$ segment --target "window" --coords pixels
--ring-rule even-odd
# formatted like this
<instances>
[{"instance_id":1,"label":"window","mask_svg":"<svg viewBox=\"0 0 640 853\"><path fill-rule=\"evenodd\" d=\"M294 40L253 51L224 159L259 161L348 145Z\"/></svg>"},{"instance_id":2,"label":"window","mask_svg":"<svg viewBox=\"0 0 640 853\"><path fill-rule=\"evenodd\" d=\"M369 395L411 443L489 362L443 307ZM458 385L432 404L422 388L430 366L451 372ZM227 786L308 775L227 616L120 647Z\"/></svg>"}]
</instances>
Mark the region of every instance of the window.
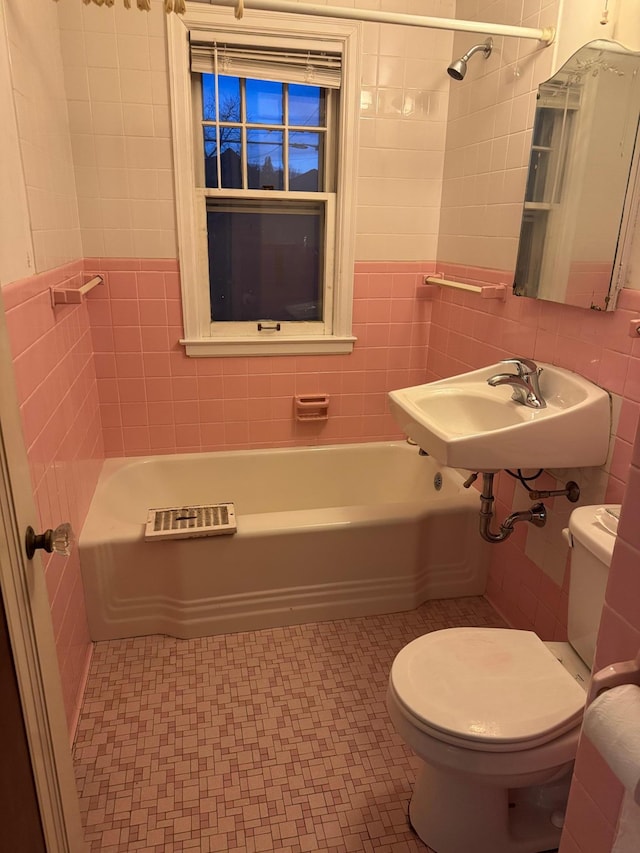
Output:
<instances>
[{"instance_id":1,"label":"window","mask_svg":"<svg viewBox=\"0 0 640 853\"><path fill-rule=\"evenodd\" d=\"M334 91L306 84L287 83L207 72L207 61L195 64L205 72L193 76L193 101L197 115L202 117L196 145L196 186L221 190L215 197L205 195L210 311L213 335L249 334L273 329L286 324L288 334L325 334L325 309L330 318L330 292L325 280L332 272L326 254L333 237L334 175L333 111ZM231 61L226 50L214 47L210 58L216 70L220 65L231 71L244 60ZM224 190L244 190L239 197ZM292 56L308 63L309 56ZM287 68L281 69L277 76L286 76Z\"/></svg>"},{"instance_id":2,"label":"window","mask_svg":"<svg viewBox=\"0 0 640 853\"><path fill-rule=\"evenodd\" d=\"M563 188L566 176L568 154L574 129L575 115L580 106L580 90L558 76L558 80L547 81L540 86L536 111L515 275L514 292L518 295L545 298L540 289L545 277L543 273L544 250L557 227L551 227L551 216L562 206Z\"/></svg>"},{"instance_id":3,"label":"window","mask_svg":"<svg viewBox=\"0 0 640 853\"><path fill-rule=\"evenodd\" d=\"M229 12L206 7L169 21L171 85L178 220L186 352L190 355L244 355L348 352L352 351L351 316L357 110L358 24L324 21L315 28L306 18L253 12L232 25Z\"/></svg>"}]
</instances>

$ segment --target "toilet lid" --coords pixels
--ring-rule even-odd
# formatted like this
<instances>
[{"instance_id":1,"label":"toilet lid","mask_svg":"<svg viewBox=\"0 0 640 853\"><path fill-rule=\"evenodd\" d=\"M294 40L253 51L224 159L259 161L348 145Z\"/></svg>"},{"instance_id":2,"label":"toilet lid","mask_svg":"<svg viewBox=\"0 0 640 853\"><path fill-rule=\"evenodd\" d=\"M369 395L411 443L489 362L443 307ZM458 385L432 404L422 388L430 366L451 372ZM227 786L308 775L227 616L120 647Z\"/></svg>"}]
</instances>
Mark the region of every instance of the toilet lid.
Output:
<instances>
[{"instance_id":1,"label":"toilet lid","mask_svg":"<svg viewBox=\"0 0 640 853\"><path fill-rule=\"evenodd\" d=\"M452 736L486 746L527 741L544 742L573 727L581 718L585 703L585 691L564 668L539 638L532 632L507 629L475 628L451 628L421 636L402 649L392 665L391 682L398 698L410 713L430 727Z\"/></svg>"}]
</instances>

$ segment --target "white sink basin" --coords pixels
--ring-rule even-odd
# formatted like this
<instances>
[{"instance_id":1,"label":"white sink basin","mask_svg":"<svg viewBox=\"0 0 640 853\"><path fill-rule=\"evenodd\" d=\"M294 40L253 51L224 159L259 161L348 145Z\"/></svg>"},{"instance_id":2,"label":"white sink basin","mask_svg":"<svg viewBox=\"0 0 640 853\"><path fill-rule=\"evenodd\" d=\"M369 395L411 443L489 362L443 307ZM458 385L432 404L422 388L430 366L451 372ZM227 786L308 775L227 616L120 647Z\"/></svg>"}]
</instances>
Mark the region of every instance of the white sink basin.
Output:
<instances>
[{"instance_id":1,"label":"white sink basin","mask_svg":"<svg viewBox=\"0 0 640 853\"><path fill-rule=\"evenodd\" d=\"M445 465L477 471L494 471L506 468L556 468L598 466L604 464L608 450L611 419L609 394L577 374L551 365L541 364L540 389L547 404L545 409L533 409L511 399L513 389L509 386L490 387L486 380L498 373L512 372L503 364L497 364L444 380L389 392L390 410L402 430L424 450Z\"/></svg>"}]
</instances>

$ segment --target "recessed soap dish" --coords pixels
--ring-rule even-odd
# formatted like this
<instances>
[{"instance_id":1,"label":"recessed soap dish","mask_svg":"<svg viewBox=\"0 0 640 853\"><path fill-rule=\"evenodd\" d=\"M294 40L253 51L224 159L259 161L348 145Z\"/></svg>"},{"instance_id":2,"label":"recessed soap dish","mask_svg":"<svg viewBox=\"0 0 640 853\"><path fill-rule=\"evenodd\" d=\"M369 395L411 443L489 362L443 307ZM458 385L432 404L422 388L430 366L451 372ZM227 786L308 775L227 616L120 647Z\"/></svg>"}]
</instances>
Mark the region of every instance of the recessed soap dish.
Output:
<instances>
[{"instance_id":1,"label":"recessed soap dish","mask_svg":"<svg viewBox=\"0 0 640 853\"><path fill-rule=\"evenodd\" d=\"M329 395L318 394L316 395L295 395L295 416L296 420L301 422L320 421L328 420Z\"/></svg>"}]
</instances>

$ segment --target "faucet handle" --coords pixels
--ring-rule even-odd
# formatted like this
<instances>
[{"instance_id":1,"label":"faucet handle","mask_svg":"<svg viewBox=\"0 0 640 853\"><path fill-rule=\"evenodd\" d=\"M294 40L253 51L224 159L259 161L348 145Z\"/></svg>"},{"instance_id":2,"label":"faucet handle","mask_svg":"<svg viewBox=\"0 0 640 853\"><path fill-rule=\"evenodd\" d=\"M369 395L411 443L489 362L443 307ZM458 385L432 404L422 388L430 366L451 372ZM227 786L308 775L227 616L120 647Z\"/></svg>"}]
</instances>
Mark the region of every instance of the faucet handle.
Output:
<instances>
[{"instance_id":1,"label":"faucet handle","mask_svg":"<svg viewBox=\"0 0 640 853\"><path fill-rule=\"evenodd\" d=\"M514 358L503 359L500 363L509 364L513 364L517 369L518 375L522 377L533 374L538 374L540 370L535 362L527 358L513 357Z\"/></svg>"}]
</instances>

